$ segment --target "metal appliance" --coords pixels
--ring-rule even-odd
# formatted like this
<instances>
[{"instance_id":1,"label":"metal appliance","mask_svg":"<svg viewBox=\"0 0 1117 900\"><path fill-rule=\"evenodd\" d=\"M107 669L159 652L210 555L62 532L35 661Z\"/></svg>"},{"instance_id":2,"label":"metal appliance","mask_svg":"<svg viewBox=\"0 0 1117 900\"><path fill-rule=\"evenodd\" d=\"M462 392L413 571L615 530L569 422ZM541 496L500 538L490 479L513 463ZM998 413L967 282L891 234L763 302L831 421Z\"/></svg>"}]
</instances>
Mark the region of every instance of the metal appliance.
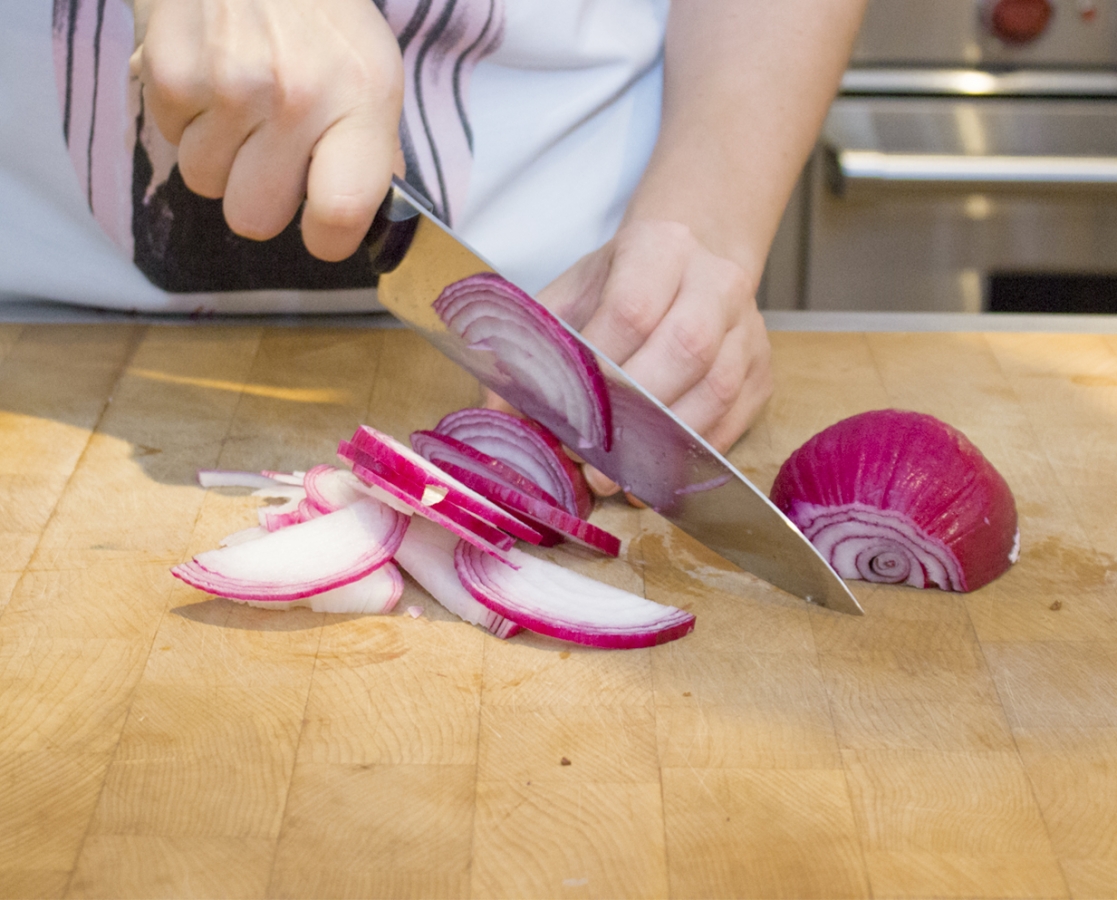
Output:
<instances>
[{"instance_id":1,"label":"metal appliance","mask_svg":"<svg viewBox=\"0 0 1117 900\"><path fill-rule=\"evenodd\" d=\"M761 301L763 307L837 310L1026 311L1117 311L1117 0L871 0L850 64L814 152L789 206L769 260Z\"/></svg>"}]
</instances>

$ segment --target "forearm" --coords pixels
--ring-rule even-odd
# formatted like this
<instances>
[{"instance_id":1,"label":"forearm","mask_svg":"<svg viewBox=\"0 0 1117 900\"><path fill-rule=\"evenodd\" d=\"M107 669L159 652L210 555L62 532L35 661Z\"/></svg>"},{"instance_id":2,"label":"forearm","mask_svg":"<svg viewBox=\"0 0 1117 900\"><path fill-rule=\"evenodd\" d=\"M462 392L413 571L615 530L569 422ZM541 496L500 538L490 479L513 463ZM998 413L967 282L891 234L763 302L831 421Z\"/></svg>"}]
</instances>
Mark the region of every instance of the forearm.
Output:
<instances>
[{"instance_id":1,"label":"forearm","mask_svg":"<svg viewBox=\"0 0 1117 900\"><path fill-rule=\"evenodd\" d=\"M627 220L654 219L682 222L713 252L738 263L757 280L785 206L837 88L864 9L865 0L674 0L669 18L666 48L663 123L653 157L628 208Z\"/></svg>"}]
</instances>

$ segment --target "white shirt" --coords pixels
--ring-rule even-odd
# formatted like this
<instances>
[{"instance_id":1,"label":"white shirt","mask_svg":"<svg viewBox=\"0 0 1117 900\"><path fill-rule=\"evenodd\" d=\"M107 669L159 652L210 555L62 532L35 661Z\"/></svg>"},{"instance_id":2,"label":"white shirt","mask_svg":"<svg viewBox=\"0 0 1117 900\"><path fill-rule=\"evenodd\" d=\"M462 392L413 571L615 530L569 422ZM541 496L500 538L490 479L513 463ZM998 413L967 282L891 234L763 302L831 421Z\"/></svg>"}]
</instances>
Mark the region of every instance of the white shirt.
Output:
<instances>
[{"instance_id":1,"label":"white shirt","mask_svg":"<svg viewBox=\"0 0 1117 900\"><path fill-rule=\"evenodd\" d=\"M466 63L452 70L453 59L438 55L433 13L425 21L433 38L425 43L423 31L405 49L409 104L405 109L405 134L410 134L409 171L440 204L459 234L502 273L533 293L611 236L651 152L658 129L662 77L661 54L668 0L438 0L432 13L445 12ZM126 77L132 24L124 0L108 0L99 22L90 12L97 4L87 0L67 57L52 51L51 3L0 0L0 169L0 295L34 297L108 308L174 312L348 312L375 308L374 292L364 288L233 290L161 290L135 266L137 240L151 242L136 223L133 195L138 90ZM153 173L146 200L173 164L173 152L147 122L145 150ZM382 8L399 36L416 11L416 0L386 0ZM452 114L450 94L438 95L456 70L465 115ZM96 106L92 94L92 34L97 33L99 57ZM57 34L53 46L65 50L67 34Z\"/></svg>"}]
</instances>

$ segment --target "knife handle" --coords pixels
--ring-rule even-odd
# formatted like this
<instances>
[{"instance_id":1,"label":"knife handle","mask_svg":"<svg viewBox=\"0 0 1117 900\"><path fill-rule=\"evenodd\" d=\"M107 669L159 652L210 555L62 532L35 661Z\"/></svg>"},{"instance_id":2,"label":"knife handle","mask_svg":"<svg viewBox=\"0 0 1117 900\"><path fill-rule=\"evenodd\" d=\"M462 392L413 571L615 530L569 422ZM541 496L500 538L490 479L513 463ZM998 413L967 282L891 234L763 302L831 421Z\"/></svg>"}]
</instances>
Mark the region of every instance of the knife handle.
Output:
<instances>
[{"instance_id":1,"label":"knife handle","mask_svg":"<svg viewBox=\"0 0 1117 900\"><path fill-rule=\"evenodd\" d=\"M405 257L415 233L421 215L420 207L432 212L433 204L414 189L397 178L393 177L393 182L378 211L364 240L370 260L373 274L379 275L393 271Z\"/></svg>"}]
</instances>

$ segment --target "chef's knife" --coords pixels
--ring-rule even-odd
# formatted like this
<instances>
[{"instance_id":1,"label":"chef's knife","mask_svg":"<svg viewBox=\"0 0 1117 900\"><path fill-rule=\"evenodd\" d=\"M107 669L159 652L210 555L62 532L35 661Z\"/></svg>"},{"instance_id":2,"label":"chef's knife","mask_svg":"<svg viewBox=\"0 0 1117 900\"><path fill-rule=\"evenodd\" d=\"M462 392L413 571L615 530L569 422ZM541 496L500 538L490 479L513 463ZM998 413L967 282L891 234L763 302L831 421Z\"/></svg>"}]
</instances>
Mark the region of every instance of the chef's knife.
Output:
<instances>
[{"instance_id":1,"label":"chef's knife","mask_svg":"<svg viewBox=\"0 0 1117 900\"><path fill-rule=\"evenodd\" d=\"M859 603L819 553L769 500L721 455L572 329L566 330L595 357L604 377L612 414L612 440L609 450L586 444L559 413L534 407L530 413L589 463L707 547L744 570L807 601L847 613L862 614ZM499 393L502 386L492 381L494 366L494 346L474 347L447 327L432 306L444 288L465 278L496 270L429 212L429 204L405 184L396 179L366 239L373 268L379 274L378 297L383 306L451 359Z\"/></svg>"}]
</instances>

